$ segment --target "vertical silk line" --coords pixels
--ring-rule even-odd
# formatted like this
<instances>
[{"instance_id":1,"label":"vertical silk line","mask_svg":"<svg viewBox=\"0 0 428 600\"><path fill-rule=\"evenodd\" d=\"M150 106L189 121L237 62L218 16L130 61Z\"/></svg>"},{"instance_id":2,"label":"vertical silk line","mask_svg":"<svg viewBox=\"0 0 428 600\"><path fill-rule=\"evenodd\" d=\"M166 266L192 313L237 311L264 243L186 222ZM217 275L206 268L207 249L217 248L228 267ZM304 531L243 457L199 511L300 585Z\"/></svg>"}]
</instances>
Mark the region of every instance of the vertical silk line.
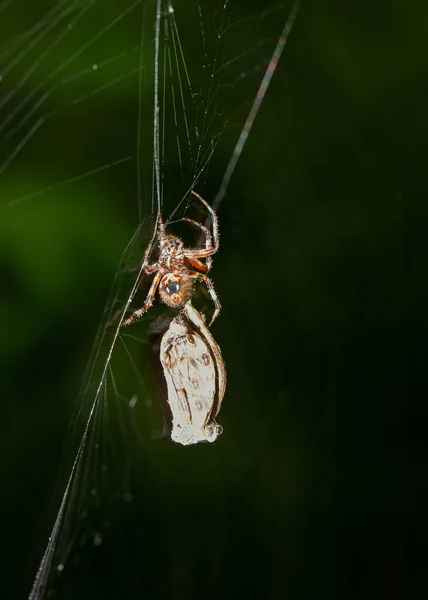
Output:
<instances>
[{"instance_id":1,"label":"vertical silk line","mask_svg":"<svg viewBox=\"0 0 428 600\"><path fill-rule=\"evenodd\" d=\"M142 222L143 214L142 197L141 156L142 134L142 114L143 92L143 63L145 43L145 14L146 6L144 3L142 11L142 18L140 40L139 67L140 68L138 78L138 102L137 125L137 157L136 164L138 213L138 224Z\"/></svg>"},{"instance_id":2,"label":"vertical silk line","mask_svg":"<svg viewBox=\"0 0 428 600\"><path fill-rule=\"evenodd\" d=\"M300 4L300 0L296 0L284 26L273 53L247 118L225 172L218 192L212 205L214 210L217 210L226 192L227 188L250 132L253 124L270 83L289 36L299 9Z\"/></svg>"},{"instance_id":3,"label":"vertical silk line","mask_svg":"<svg viewBox=\"0 0 428 600\"><path fill-rule=\"evenodd\" d=\"M156 192L157 210L161 211L160 181L160 168L159 145L159 53L160 31L161 9L161 0L157 0L156 20L155 39L154 79L154 172L156 185L155 186Z\"/></svg>"}]
</instances>

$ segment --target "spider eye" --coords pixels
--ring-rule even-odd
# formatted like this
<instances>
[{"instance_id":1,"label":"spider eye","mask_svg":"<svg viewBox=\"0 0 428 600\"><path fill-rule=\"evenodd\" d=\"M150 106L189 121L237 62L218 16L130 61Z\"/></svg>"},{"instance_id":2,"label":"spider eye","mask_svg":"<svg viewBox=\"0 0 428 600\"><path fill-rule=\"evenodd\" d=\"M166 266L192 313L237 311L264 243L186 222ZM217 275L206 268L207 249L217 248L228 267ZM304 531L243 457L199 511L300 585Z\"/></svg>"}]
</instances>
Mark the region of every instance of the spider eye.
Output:
<instances>
[{"instance_id":1,"label":"spider eye","mask_svg":"<svg viewBox=\"0 0 428 600\"><path fill-rule=\"evenodd\" d=\"M168 295L172 295L178 293L180 289L179 283L170 281L167 285L166 284L165 290Z\"/></svg>"}]
</instances>

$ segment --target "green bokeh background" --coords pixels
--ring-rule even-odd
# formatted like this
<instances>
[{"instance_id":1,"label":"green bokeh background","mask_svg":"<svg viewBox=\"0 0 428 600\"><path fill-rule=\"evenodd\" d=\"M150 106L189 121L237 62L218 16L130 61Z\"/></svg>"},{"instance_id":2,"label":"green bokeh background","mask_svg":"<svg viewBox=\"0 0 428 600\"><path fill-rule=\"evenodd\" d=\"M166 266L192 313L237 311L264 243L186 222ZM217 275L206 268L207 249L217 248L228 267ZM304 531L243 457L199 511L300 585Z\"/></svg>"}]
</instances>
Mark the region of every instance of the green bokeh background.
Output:
<instances>
[{"instance_id":1,"label":"green bokeh background","mask_svg":"<svg viewBox=\"0 0 428 600\"><path fill-rule=\"evenodd\" d=\"M76 591L62 591L62 598L229 597L252 593L258 597L377 599L400 595L404 598L420 598L427 579L423 549L426 545L426 429L422 420L426 399L427 284L426 279L427 204L426 200L428 8L423 2L305 2L219 212L222 245L211 272L224 309L212 331L222 348L228 371L228 387L219 420L225 432L217 444L190 449L152 444L139 450L147 453L147 474L132 509L141 535L129 541L125 526L104 545L100 562L76 569ZM94 88L85 81L55 91L49 110L60 110L1 175L1 354L2 360L0 460L3 511L2 597L23 599L28 593L56 514L60 496L54 494L66 429L107 295L120 255L138 223L135 168L138 80L133 75L76 105L71 101ZM139 43L139 21L131 16L72 66L75 72ZM1 40L25 31L44 13L40 5L21 1L1 13ZM74 39L60 51L66 56L120 12L111 1L95 9L97 19L81 22ZM227 131L204 188L204 196L212 199L236 139L238 128ZM130 155L124 163L10 206L10 201ZM138 54L101 71L95 88L134 68ZM61 57L54 51L24 90L32 90ZM235 98L238 107L254 96L257 74ZM266 23L267 48L273 48L282 20ZM191 32L192 3L182 2L177 15ZM264 47L244 60L248 73L268 55ZM2 161L14 150L13 140L1 138ZM261 11L258 3L236 3L242 14ZM152 131L150 112L143 113L142 130ZM251 48L250 38L238 38L236 48ZM189 67L201 57L189 51ZM183 36L191 50L192 35Z\"/></svg>"}]
</instances>

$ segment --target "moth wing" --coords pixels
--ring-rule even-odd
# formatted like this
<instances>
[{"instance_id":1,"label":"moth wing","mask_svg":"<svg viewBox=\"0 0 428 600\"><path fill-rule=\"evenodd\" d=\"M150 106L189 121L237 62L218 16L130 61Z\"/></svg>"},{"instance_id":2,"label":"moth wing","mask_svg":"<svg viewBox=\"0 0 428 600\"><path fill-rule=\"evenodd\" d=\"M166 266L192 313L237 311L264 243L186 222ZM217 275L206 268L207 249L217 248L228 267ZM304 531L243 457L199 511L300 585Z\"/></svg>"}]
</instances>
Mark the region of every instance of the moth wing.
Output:
<instances>
[{"instance_id":1,"label":"moth wing","mask_svg":"<svg viewBox=\"0 0 428 600\"><path fill-rule=\"evenodd\" d=\"M214 416L216 416L219 412L226 387L226 371L224 362L220 348L211 333L205 322L205 320L189 301L184 307L183 311L190 323L201 333L201 337L204 338L209 349L215 364L217 383L217 394L215 411Z\"/></svg>"},{"instance_id":2,"label":"moth wing","mask_svg":"<svg viewBox=\"0 0 428 600\"><path fill-rule=\"evenodd\" d=\"M188 444L206 440L204 428L210 418L215 400L216 390L216 370L207 344L198 333L188 328L178 316L172 322L168 330L163 336L160 353L167 386L168 400L173 418L173 428L171 438L184 444Z\"/></svg>"}]
</instances>

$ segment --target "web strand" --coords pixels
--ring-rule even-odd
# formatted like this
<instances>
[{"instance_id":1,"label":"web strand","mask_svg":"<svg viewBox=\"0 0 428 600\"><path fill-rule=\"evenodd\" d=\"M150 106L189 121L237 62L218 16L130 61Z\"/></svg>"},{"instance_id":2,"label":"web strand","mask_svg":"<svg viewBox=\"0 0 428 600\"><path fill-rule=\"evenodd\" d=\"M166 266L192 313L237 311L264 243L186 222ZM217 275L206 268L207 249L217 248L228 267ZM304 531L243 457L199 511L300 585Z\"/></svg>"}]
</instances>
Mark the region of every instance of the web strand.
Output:
<instances>
[{"instance_id":1,"label":"web strand","mask_svg":"<svg viewBox=\"0 0 428 600\"><path fill-rule=\"evenodd\" d=\"M293 5L292 9L282 31L255 98L230 160L227 167L217 194L213 203L213 209L217 210L226 193L228 186L244 147L256 117L272 78L289 36L299 9L300 4L300 0L296 0Z\"/></svg>"},{"instance_id":2,"label":"web strand","mask_svg":"<svg viewBox=\"0 0 428 600\"><path fill-rule=\"evenodd\" d=\"M227 62L222 62L220 40L227 28L226 1L218 11L220 22L216 37L210 38L210 20L205 33L201 7L198 2L198 9L204 53L210 42L213 50L212 61L204 57L203 84L200 88L192 61L187 62L186 35L181 37L171 3L156 0L156 13L151 22L154 27L154 39L150 33L146 41L144 27L145 15L144 4L140 40L138 68L79 96L71 104L77 104L132 74L138 73L138 101L136 153L137 163L137 193L140 226L144 215L143 206L144 188L151 185L152 213L164 209L164 185L175 185L176 165L179 161L181 179L178 183L171 218L196 186L202 189L218 142L226 127L227 107L223 116L219 90L233 90L233 85L221 81L218 76L228 66L240 61L248 53L242 52ZM43 597L55 571L62 571L70 550L76 539L74 510L90 477L97 473L98 466L89 461L95 461L97 444L107 444L99 428L110 420L108 401L111 394L113 410L121 411L125 401L130 408L137 397L132 383L131 397L120 378L121 362L116 371L116 352L128 359L138 392L145 384L141 363L133 357L128 341L133 339L141 345L147 341L122 332L121 327L145 274L144 267L149 254L141 261L141 226L128 245L134 250L138 247L139 273L131 285L122 282L132 253L125 249L107 305L104 320L97 335L80 396L81 400L75 419L75 432L82 430L82 437L78 440L53 528L30 598L34 600ZM70 81L77 81L84 74L94 70L89 68L57 81L57 77L82 54L92 47L99 40L142 1L136 0L123 12L101 29L38 83L10 112L5 126L10 127L15 116L19 119L14 129L6 130L6 135L23 129L54 92ZM213 206L217 208L223 198L285 45L297 13L299 2L295 2L276 46L232 155ZM153 149L150 140L150 123L148 139L144 136L142 108L145 89L143 82L144 47L146 42L155 45L149 107L153 106ZM127 156L9 201L9 205L15 205L130 161L134 156ZM45 113L27 132L0 168L1 174L52 116L58 116L57 107L54 111ZM151 148L147 168L149 176L143 177L140 164L145 144ZM41 56L50 55L69 30L67 26ZM119 321L112 331L106 327L120 302ZM40 63L39 58L24 75L28 80ZM158 220L149 243L154 244ZM126 434L126 416L124 410L122 430ZM61 546L71 536L65 553ZM77 1L73 6L76 11L84 5ZM168 25L163 39L162 20ZM77 23L82 16L79 12L72 22ZM87 3L87 9L94 4L93 0ZM271 54L271 46L263 63ZM96 69L104 64L97 61Z\"/></svg>"},{"instance_id":3,"label":"web strand","mask_svg":"<svg viewBox=\"0 0 428 600\"><path fill-rule=\"evenodd\" d=\"M160 34L161 12L161 0L157 0L155 38L155 48L154 71L154 138L153 142L154 146L154 169L155 183L156 201L157 211L161 210L160 174L159 135L159 56Z\"/></svg>"}]
</instances>

